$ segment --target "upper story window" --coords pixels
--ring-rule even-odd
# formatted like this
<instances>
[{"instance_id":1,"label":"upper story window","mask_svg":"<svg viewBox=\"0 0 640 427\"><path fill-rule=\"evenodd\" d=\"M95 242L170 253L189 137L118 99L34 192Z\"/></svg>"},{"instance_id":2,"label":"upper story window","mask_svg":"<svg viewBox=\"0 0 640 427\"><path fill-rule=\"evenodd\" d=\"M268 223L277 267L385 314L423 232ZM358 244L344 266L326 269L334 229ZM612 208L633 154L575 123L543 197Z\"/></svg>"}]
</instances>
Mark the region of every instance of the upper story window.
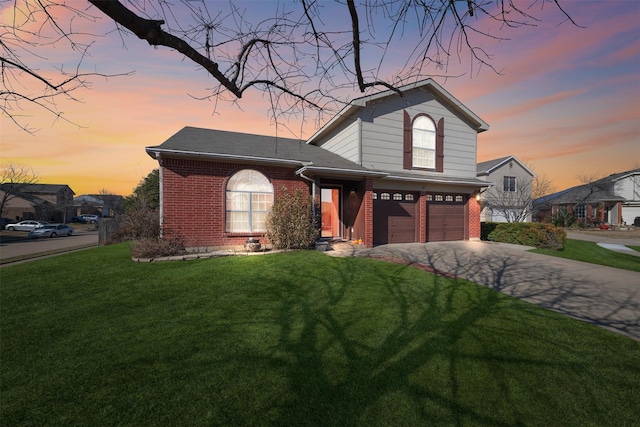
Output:
<instances>
[{"instance_id":1,"label":"upper story window","mask_svg":"<svg viewBox=\"0 0 640 427\"><path fill-rule=\"evenodd\" d=\"M435 169L436 147L435 141L436 139L436 132L435 125L431 119L425 116L419 116L413 121L412 132L412 163L413 167L431 169Z\"/></svg>"},{"instance_id":2,"label":"upper story window","mask_svg":"<svg viewBox=\"0 0 640 427\"><path fill-rule=\"evenodd\" d=\"M250 233L257 232L265 232L266 228L265 223L267 214L271 209L273 202L273 189L272 185L266 176L257 171L248 169L239 171L230 178L227 184L226 193L226 231L238 233L246 232Z\"/></svg>"},{"instance_id":3,"label":"upper story window","mask_svg":"<svg viewBox=\"0 0 640 427\"><path fill-rule=\"evenodd\" d=\"M444 146L444 118L442 118L436 123L431 117L421 112L412 118L406 110L404 112L404 137L403 144L404 148L403 159L403 169L415 169L432 170L438 172L443 172Z\"/></svg>"},{"instance_id":4,"label":"upper story window","mask_svg":"<svg viewBox=\"0 0 640 427\"><path fill-rule=\"evenodd\" d=\"M503 191L508 192L515 192L516 190L516 177L509 176L505 176L504 178L503 187Z\"/></svg>"}]
</instances>

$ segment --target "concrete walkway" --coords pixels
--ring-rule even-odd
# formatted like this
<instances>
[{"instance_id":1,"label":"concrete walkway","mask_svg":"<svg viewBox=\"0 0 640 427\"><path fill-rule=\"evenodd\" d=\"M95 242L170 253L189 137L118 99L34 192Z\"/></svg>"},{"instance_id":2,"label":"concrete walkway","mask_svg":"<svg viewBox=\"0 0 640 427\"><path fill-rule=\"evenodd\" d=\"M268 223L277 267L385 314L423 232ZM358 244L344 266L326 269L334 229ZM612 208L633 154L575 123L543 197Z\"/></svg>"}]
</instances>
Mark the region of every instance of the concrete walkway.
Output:
<instances>
[{"instance_id":1,"label":"concrete walkway","mask_svg":"<svg viewBox=\"0 0 640 427\"><path fill-rule=\"evenodd\" d=\"M621 334L640 342L640 273L528 252L529 247L491 242L471 241L442 242L384 245L369 249L347 243L337 244L327 254L337 256L357 256L387 259L430 270L440 274L463 278L532 303Z\"/></svg>"}]
</instances>

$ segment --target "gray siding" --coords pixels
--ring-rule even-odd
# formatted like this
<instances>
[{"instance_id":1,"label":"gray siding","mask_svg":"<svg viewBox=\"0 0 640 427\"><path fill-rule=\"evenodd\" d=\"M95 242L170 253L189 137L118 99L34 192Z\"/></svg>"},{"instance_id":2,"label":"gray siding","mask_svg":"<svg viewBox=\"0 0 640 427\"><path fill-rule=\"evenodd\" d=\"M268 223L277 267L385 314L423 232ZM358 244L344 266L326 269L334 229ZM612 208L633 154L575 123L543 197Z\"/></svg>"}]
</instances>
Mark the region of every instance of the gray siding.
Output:
<instances>
[{"instance_id":1,"label":"gray siding","mask_svg":"<svg viewBox=\"0 0 640 427\"><path fill-rule=\"evenodd\" d=\"M339 155L355 163L360 164L359 135L359 126L357 117L354 115L344 121L339 128L331 132L317 143L322 148Z\"/></svg>"},{"instance_id":2,"label":"gray siding","mask_svg":"<svg viewBox=\"0 0 640 427\"><path fill-rule=\"evenodd\" d=\"M407 111L412 118L419 113L429 114L436 122L443 117L445 122L444 153L444 166L443 175L467 178L476 178L476 162L477 134L475 130L444 106L427 91L418 89L408 93L403 97L391 96L378 103L372 103L358 113L362 121L362 165L369 168L391 171L403 171L403 110ZM433 174L433 172L413 171L418 174Z\"/></svg>"}]
</instances>

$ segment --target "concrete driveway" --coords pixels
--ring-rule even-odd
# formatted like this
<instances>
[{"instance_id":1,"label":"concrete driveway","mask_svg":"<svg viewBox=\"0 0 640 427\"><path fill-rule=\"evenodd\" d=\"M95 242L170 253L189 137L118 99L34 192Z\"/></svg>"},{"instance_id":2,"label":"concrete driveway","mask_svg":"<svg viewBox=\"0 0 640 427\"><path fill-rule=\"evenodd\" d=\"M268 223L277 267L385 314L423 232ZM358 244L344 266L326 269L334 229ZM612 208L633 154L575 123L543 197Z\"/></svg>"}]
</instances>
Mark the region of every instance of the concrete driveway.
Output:
<instances>
[{"instance_id":1,"label":"concrete driveway","mask_svg":"<svg viewBox=\"0 0 640 427\"><path fill-rule=\"evenodd\" d=\"M369 249L347 244L339 244L326 254L341 256L357 256L387 259L430 270L440 274L463 278L532 303L621 334L640 342L640 273L527 252L529 247L491 242L471 241L443 242L384 245Z\"/></svg>"}]
</instances>

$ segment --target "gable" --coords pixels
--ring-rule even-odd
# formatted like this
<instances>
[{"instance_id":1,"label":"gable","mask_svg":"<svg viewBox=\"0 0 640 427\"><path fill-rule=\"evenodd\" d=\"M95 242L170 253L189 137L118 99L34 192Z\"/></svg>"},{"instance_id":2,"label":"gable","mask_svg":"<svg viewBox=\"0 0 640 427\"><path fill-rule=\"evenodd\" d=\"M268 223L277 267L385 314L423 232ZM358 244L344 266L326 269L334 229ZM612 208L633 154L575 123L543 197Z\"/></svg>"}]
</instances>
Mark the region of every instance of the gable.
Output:
<instances>
[{"instance_id":1,"label":"gable","mask_svg":"<svg viewBox=\"0 0 640 427\"><path fill-rule=\"evenodd\" d=\"M433 99L437 99L439 103L454 112L472 128L478 133L485 131L489 129L489 125L438 84L432 79L427 79L422 81L402 86L397 89L404 94L401 97L396 91L388 90L355 99L325 124L306 141L310 144L316 144L320 141L326 140L326 134L333 130L357 111L368 106L379 105L391 99L397 98L401 100L406 99L409 94L419 89L424 92L430 94Z\"/></svg>"}]
</instances>

